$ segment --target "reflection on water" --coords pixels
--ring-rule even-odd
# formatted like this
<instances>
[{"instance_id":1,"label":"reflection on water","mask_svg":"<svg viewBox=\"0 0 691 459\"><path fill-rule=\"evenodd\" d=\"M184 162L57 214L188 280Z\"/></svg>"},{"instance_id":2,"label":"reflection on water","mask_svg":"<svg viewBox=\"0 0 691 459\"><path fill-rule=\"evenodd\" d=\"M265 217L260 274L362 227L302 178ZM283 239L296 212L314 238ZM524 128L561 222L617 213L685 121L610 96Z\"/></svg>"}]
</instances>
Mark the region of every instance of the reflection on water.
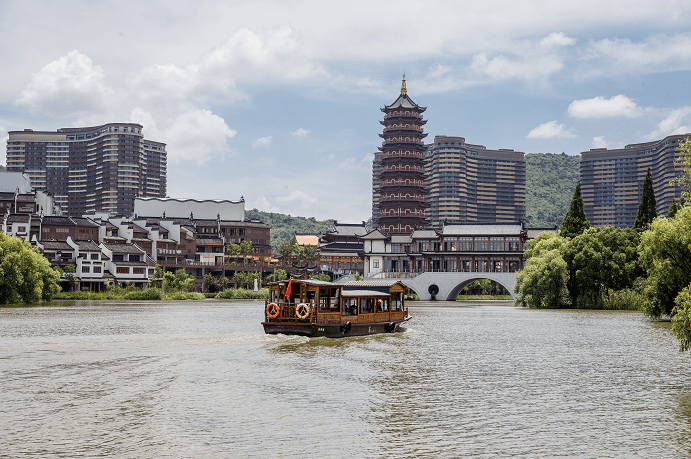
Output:
<instances>
[{"instance_id":1,"label":"reflection on water","mask_svg":"<svg viewBox=\"0 0 691 459\"><path fill-rule=\"evenodd\" d=\"M403 333L336 339L264 335L260 324L263 310L260 302L129 303L113 301L49 307L0 309L0 457L375 457L688 457L691 453L691 356L680 353L668 326L649 322L636 312L538 311L513 308L509 304L416 303L410 307L413 318Z\"/></svg>"}]
</instances>

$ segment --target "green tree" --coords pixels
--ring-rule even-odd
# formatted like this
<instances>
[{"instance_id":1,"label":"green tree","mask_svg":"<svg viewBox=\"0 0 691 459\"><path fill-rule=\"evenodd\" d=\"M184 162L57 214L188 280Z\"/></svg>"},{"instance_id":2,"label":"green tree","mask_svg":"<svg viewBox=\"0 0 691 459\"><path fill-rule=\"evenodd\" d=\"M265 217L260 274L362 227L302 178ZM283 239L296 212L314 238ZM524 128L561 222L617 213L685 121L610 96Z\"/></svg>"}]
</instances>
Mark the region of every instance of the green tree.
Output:
<instances>
[{"instance_id":1,"label":"green tree","mask_svg":"<svg viewBox=\"0 0 691 459\"><path fill-rule=\"evenodd\" d=\"M591 226L587 219L584 209L583 198L582 200L580 180L578 181L574 193L569 210L564 219L559 234L562 237L572 238L578 236Z\"/></svg>"},{"instance_id":2,"label":"green tree","mask_svg":"<svg viewBox=\"0 0 691 459\"><path fill-rule=\"evenodd\" d=\"M301 257L302 261L313 262L318 260L318 254L317 247L312 245L305 245L301 247Z\"/></svg>"},{"instance_id":3,"label":"green tree","mask_svg":"<svg viewBox=\"0 0 691 459\"><path fill-rule=\"evenodd\" d=\"M565 244L561 252L566 263L569 276L567 285L573 307L584 308L602 308L606 294L611 290L619 290L632 287L637 277L643 274L638 263L637 249L639 240L637 231L630 229L619 229L612 227L589 228Z\"/></svg>"},{"instance_id":4,"label":"green tree","mask_svg":"<svg viewBox=\"0 0 691 459\"><path fill-rule=\"evenodd\" d=\"M691 349L691 284L681 291L675 299L675 306L671 312L672 316L672 328L673 332L680 342L680 351L685 351Z\"/></svg>"},{"instance_id":5,"label":"green tree","mask_svg":"<svg viewBox=\"0 0 691 459\"><path fill-rule=\"evenodd\" d=\"M295 257L295 253L298 246L290 243L291 242L282 242L278 247L278 257L282 262L285 265L289 263L291 259Z\"/></svg>"},{"instance_id":6,"label":"green tree","mask_svg":"<svg viewBox=\"0 0 691 459\"><path fill-rule=\"evenodd\" d=\"M152 280L151 285L153 287L157 288L161 288L162 284L162 280L164 276L162 267L158 264L156 264L154 268L154 272L153 279L158 279L156 280Z\"/></svg>"},{"instance_id":7,"label":"green tree","mask_svg":"<svg viewBox=\"0 0 691 459\"><path fill-rule=\"evenodd\" d=\"M195 278L188 274L183 269L179 269L174 272L169 271L164 274L164 280L165 290L168 291L174 290L180 292L186 291L187 292L191 291L195 284Z\"/></svg>"},{"instance_id":8,"label":"green tree","mask_svg":"<svg viewBox=\"0 0 691 459\"><path fill-rule=\"evenodd\" d=\"M238 288L246 288L247 282L247 273L242 271L237 271L239 272L236 272L233 278L236 284L237 289Z\"/></svg>"},{"instance_id":9,"label":"green tree","mask_svg":"<svg viewBox=\"0 0 691 459\"><path fill-rule=\"evenodd\" d=\"M281 269L276 269L274 274L274 282L279 281L281 281L287 279L287 273L285 270Z\"/></svg>"},{"instance_id":10,"label":"green tree","mask_svg":"<svg viewBox=\"0 0 691 459\"><path fill-rule=\"evenodd\" d=\"M251 254L252 254L253 250L252 246L252 242L247 240L242 240L244 241L241 241L239 249L245 265L247 264L247 256Z\"/></svg>"},{"instance_id":11,"label":"green tree","mask_svg":"<svg viewBox=\"0 0 691 459\"><path fill-rule=\"evenodd\" d=\"M651 317L657 318L663 315L670 315L674 306L675 299L682 289L691 283L691 207L685 206L679 209L675 217L670 219L658 218L651 223L647 230L642 233L638 250L640 263L647 275L643 291L646 298L643 311Z\"/></svg>"},{"instance_id":12,"label":"green tree","mask_svg":"<svg viewBox=\"0 0 691 459\"><path fill-rule=\"evenodd\" d=\"M75 275L76 271L76 265L67 265L63 268L63 272L65 275L65 280L69 288L69 291L73 291L76 286L78 282Z\"/></svg>"},{"instance_id":13,"label":"green tree","mask_svg":"<svg viewBox=\"0 0 691 459\"><path fill-rule=\"evenodd\" d=\"M561 250L567 242L565 238L553 233L545 232L530 242L529 248L526 252L526 261L525 268L516 273L516 283L515 292L520 294L515 301L517 305L539 308L558 308L570 305L570 299L567 284L569 277L566 263L561 254Z\"/></svg>"},{"instance_id":14,"label":"green tree","mask_svg":"<svg viewBox=\"0 0 691 459\"><path fill-rule=\"evenodd\" d=\"M204 283L205 287L209 292L213 293L217 291L218 289L218 281L215 276L214 277L212 273L207 273L204 277Z\"/></svg>"},{"instance_id":15,"label":"green tree","mask_svg":"<svg viewBox=\"0 0 691 459\"><path fill-rule=\"evenodd\" d=\"M314 279L322 281L329 282L331 281L331 277L328 274L324 273L320 273L310 277L313 279Z\"/></svg>"},{"instance_id":16,"label":"green tree","mask_svg":"<svg viewBox=\"0 0 691 459\"><path fill-rule=\"evenodd\" d=\"M670 206L667 217L669 218L673 218L676 214L678 210L678 207L675 198L673 198L673 200Z\"/></svg>"},{"instance_id":17,"label":"green tree","mask_svg":"<svg viewBox=\"0 0 691 459\"><path fill-rule=\"evenodd\" d=\"M634 229L643 230L657 217L656 206L656 202L653 185L651 169L649 166L644 181L636 219L634 225Z\"/></svg>"},{"instance_id":18,"label":"green tree","mask_svg":"<svg viewBox=\"0 0 691 459\"><path fill-rule=\"evenodd\" d=\"M59 283L60 277L57 271L51 268L49 261L40 254L36 248L20 239L0 234L0 304L27 303L32 303L42 300L49 300L60 290Z\"/></svg>"},{"instance_id":19,"label":"green tree","mask_svg":"<svg viewBox=\"0 0 691 459\"><path fill-rule=\"evenodd\" d=\"M685 191L682 192L681 197L682 201L689 201L691 198L691 139L686 139L685 141L679 143L679 154L675 162L675 166L682 168L682 175L670 181L670 185L673 186L678 184L684 187Z\"/></svg>"},{"instance_id":20,"label":"green tree","mask_svg":"<svg viewBox=\"0 0 691 459\"><path fill-rule=\"evenodd\" d=\"M229 256L236 259L241 256L241 248L239 244L231 243L229 243L226 247L226 252L227 252Z\"/></svg>"}]
</instances>

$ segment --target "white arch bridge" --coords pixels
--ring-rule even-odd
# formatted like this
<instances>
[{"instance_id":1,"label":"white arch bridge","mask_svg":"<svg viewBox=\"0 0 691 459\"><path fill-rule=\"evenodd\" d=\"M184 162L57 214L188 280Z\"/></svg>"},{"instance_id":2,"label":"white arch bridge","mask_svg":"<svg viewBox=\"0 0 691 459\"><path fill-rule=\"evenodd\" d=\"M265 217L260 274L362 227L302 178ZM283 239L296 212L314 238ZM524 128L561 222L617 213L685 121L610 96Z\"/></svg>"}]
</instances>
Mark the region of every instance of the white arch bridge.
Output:
<instances>
[{"instance_id":1,"label":"white arch bridge","mask_svg":"<svg viewBox=\"0 0 691 459\"><path fill-rule=\"evenodd\" d=\"M516 283L516 277L514 272L505 273L491 272L426 272L411 278L402 277L397 279L414 291L419 296L421 300L432 300L432 292L437 291L435 295L435 299L441 301L455 301L461 290L473 281L487 279L493 281L506 288L514 299L518 296L514 291L514 287ZM387 278L391 278L395 273L388 273Z\"/></svg>"}]
</instances>

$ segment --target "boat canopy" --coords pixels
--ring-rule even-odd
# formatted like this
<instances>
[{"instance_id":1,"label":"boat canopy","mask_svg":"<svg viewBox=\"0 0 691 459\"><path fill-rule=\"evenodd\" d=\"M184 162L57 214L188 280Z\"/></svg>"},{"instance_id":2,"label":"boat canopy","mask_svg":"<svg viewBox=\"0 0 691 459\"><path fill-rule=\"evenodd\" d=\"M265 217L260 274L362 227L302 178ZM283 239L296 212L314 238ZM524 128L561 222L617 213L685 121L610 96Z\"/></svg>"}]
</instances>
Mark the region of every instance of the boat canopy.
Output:
<instances>
[{"instance_id":1,"label":"boat canopy","mask_svg":"<svg viewBox=\"0 0 691 459\"><path fill-rule=\"evenodd\" d=\"M386 298L390 297L390 294L377 291L369 290L343 290L342 295L344 297L375 297Z\"/></svg>"}]
</instances>

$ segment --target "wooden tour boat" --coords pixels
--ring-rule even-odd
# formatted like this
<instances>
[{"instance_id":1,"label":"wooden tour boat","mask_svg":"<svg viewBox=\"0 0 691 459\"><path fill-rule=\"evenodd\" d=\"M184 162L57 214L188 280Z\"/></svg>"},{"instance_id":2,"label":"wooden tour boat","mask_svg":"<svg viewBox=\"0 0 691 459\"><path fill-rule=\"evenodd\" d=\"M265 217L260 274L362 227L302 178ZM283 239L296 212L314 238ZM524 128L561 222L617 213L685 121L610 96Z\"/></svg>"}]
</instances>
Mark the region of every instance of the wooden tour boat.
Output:
<instances>
[{"instance_id":1,"label":"wooden tour boat","mask_svg":"<svg viewBox=\"0 0 691 459\"><path fill-rule=\"evenodd\" d=\"M400 325L411 318L404 304L405 286L399 281L384 279L373 281L355 281L344 284L338 284L316 280L304 280L292 279L269 284L269 298L265 303L265 320L262 324L266 334L285 334L315 337L320 336L333 337L358 336L399 331Z\"/></svg>"}]
</instances>

